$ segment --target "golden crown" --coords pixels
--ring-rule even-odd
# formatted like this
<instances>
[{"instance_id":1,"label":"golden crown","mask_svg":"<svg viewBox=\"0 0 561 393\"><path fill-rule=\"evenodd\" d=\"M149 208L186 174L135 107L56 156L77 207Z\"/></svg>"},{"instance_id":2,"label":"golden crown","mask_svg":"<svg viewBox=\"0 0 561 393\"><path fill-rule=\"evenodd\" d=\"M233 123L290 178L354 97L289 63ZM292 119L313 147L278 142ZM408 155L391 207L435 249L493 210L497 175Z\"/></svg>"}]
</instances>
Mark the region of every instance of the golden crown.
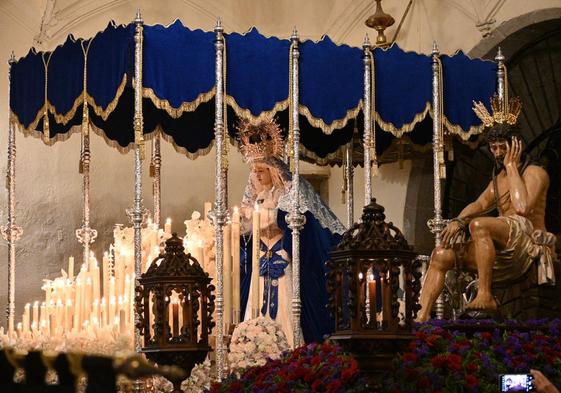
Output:
<instances>
[{"instance_id":1,"label":"golden crown","mask_svg":"<svg viewBox=\"0 0 561 393\"><path fill-rule=\"evenodd\" d=\"M243 119L238 125L239 136L241 145L240 148L246 162L252 162L262 160L268 157L282 158L284 150L283 140L281 130L277 123L273 120L264 121L258 124L253 124L247 120Z\"/></svg>"},{"instance_id":2,"label":"golden crown","mask_svg":"<svg viewBox=\"0 0 561 393\"><path fill-rule=\"evenodd\" d=\"M521 112L522 106L519 96L509 99L508 105L504 105L503 101L496 95L490 99L493 114L491 115L483 103L473 101L473 109L476 115L482 122L485 128L491 127L495 124L501 124L505 123L509 125L515 125Z\"/></svg>"}]
</instances>

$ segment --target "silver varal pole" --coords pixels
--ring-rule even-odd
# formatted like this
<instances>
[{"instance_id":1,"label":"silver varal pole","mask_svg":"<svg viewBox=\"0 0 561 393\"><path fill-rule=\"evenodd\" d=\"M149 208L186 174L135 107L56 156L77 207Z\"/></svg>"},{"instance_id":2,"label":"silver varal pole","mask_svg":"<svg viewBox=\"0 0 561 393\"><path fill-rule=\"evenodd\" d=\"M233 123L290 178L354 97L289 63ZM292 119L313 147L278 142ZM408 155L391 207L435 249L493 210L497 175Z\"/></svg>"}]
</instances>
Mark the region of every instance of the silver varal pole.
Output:
<instances>
[{"instance_id":1,"label":"silver varal pole","mask_svg":"<svg viewBox=\"0 0 561 393\"><path fill-rule=\"evenodd\" d=\"M364 206L370 204L372 196L371 175L371 155L370 157L372 136L371 101L371 66L372 68L370 53L371 47L368 35L366 35L363 45L364 79L364 95L363 99L364 105L364 133L363 138L364 160L363 164L364 170Z\"/></svg>"},{"instance_id":2,"label":"silver varal pole","mask_svg":"<svg viewBox=\"0 0 561 393\"><path fill-rule=\"evenodd\" d=\"M224 153L223 155L224 143L224 80L223 68L224 62L224 43L223 30L220 19L219 19L214 30L216 35L215 47L216 51L215 71L216 83L215 112L215 155L216 159L215 186L215 202L214 217L216 244L216 267L217 277L216 300L216 353L217 375L218 380L220 381L224 378L225 350L224 346L223 293L224 276L223 267L224 247L223 229L226 219L226 211L225 200L226 188L223 165Z\"/></svg>"},{"instance_id":3,"label":"silver varal pole","mask_svg":"<svg viewBox=\"0 0 561 393\"><path fill-rule=\"evenodd\" d=\"M82 119L81 142L82 147L80 161L83 180L82 186L83 202L83 220L81 228L76 230L76 236L83 247L83 264L89 267L90 250L90 246L95 240L98 232L90 227L90 160L91 156L90 145L89 122L89 115L88 106L86 98L87 74L87 53L84 62L83 94ZM68 273L73 275L73 272Z\"/></svg>"},{"instance_id":4,"label":"silver varal pole","mask_svg":"<svg viewBox=\"0 0 561 393\"><path fill-rule=\"evenodd\" d=\"M156 135L153 141L152 163L153 169L153 192L154 204L153 221L157 228L159 228L161 221L161 143L160 136Z\"/></svg>"},{"instance_id":5,"label":"silver varal pole","mask_svg":"<svg viewBox=\"0 0 561 393\"><path fill-rule=\"evenodd\" d=\"M443 228L442 211L442 205L440 167L440 162L439 158L442 153L443 145L441 138L442 133L441 102L440 70L439 53L436 43L434 41L432 53L432 95L433 117L433 170L434 192L434 215L433 219L429 220L429 227L435 238L435 246L439 247L441 243L441 232ZM434 310L438 319L442 319L444 314L444 303L442 293L436 301L434 306Z\"/></svg>"},{"instance_id":6,"label":"silver varal pole","mask_svg":"<svg viewBox=\"0 0 561 393\"><path fill-rule=\"evenodd\" d=\"M15 129L11 117L11 106L9 106L9 119L8 142L7 173L8 205L8 224L2 227L2 236L9 243L8 252L8 305L7 309L8 329L11 338L13 339L15 314L15 287L16 243L21 237L23 233L22 228L16 225L15 215L16 201L15 197L16 175L15 171L16 155ZM10 102L10 93L11 71L12 67L15 62L15 57L13 51L9 61L8 84L8 102Z\"/></svg>"},{"instance_id":7,"label":"silver varal pole","mask_svg":"<svg viewBox=\"0 0 561 393\"><path fill-rule=\"evenodd\" d=\"M98 232L90 227L90 160L91 156L90 147L90 140L88 126L87 104L83 106L84 111L81 136L82 140L81 164L83 180L82 188L83 198L83 218L82 227L76 231L76 235L79 241L83 246L83 262L87 267L89 264L90 250L90 246L95 240Z\"/></svg>"},{"instance_id":8,"label":"silver varal pole","mask_svg":"<svg viewBox=\"0 0 561 393\"><path fill-rule=\"evenodd\" d=\"M353 192L354 194L353 181L354 173L352 156L353 150L353 138L345 148L345 167L346 195L347 223L347 227L349 228L353 225L354 221L354 209Z\"/></svg>"},{"instance_id":9,"label":"silver varal pole","mask_svg":"<svg viewBox=\"0 0 561 393\"><path fill-rule=\"evenodd\" d=\"M500 100L503 104L506 98L507 100L506 93L506 83L505 66L504 61L505 63L505 58L499 46L495 59L497 63L497 93Z\"/></svg>"},{"instance_id":10,"label":"silver varal pole","mask_svg":"<svg viewBox=\"0 0 561 393\"><path fill-rule=\"evenodd\" d=\"M287 220L288 225L292 232L292 283L293 287L292 300L293 348L301 346L301 325L300 321L301 317L300 280L300 231L303 227L305 223L305 216L300 213L299 198L300 192L299 187L300 183L299 174L299 69L299 38L295 28L291 36L292 48L290 56L292 56L292 79L290 82L292 85L292 95L291 99L292 103L291 111L293 131L293 148L294 171L292 175L291 200L291 210Z\"/></svg>"},{"instance_id":11,"label":"silver varal pole","mask_svg":"<svg viewBox=\"0 0 561 393\"><path fill-rule=\"evenodd\" d=\"M139 280L141 273L142 249L141 228L144 214L142 202L142 144L136 139L134 147L134 167L135 179L134 188L134 202L131 216L134 229L134 257L135 279L135 287L139 286ZM135 65L134 96L134 125L135 135L142 135L143 131L142 90L142 62L143 40L143 21L139 10L134 21L136 26L135 39ZM141 339L139 327L140 317L135 308L135 314L134 318L135 322L134 345L136 353L141 352Z\"/></svg>"}]
</instances>

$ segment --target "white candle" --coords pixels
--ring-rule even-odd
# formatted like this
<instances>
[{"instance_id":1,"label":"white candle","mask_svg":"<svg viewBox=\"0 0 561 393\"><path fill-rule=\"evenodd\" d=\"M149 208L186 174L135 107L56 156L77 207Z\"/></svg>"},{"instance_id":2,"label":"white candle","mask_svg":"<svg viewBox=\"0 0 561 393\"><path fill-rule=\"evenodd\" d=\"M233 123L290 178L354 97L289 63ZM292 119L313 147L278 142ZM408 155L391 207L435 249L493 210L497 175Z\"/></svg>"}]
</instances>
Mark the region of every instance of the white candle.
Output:
<instances>
[{"instance_id":1,"label":"white candle","mask_svg":"<svg viewBox=\"0 0 561 393\"><path fill-rule=\"evenodd\" d=\"M110 271L109 256L108 252L105 252L102 259L103 279L103 296L108 298L109 294L109 285Z\"/></svg>"},{"instance_id":2,"label":"white candle","mask_svg":"<svg viewBox=\"0 0 561 393\"><path fill-rule=\"evenodd\" d=\"M68 277L69 279L73 279L74 275L74 257L72 256L69 257L68 273Z\"/></svg>"},{"instance_id":3,"label":"white candle","mask_svg":"<svg viewBox=\"0 0 561 393\"><path fill-rule=\"evenodd\" d=\"M82 307L82 300L83 302L82 296L83 292L82 287L82 283L80 274L76 280L74 311L74 321L73 326L76 331L78 331L82 325L82 315L81 311Z\"/></svg>"},{"instance_id":4,"label":"white candle","mask_svg":"<svg viewBox=\"0 0 561 393\"><path fill-rule=\"evenodd\" d=\"M210 202L205 202L204 205L204 219L208 221L209 220L208 216L209 214L212 210L212 203Z\"/></svg>"},{"instance_id":5,"label":"white candle","mask_svg":"<svg viewBox=\"0 0 561 393\"><path fill-rule=\"evenodd\" d=\"M25 305L24 312L22 319L23 331L24 333L28 331L30 328L30 307L31 307L30 303L28 303Z\"/></svg>"},{"instance_id":6,"label":"white candle","mask_svg":"<svg viewBox=\"0 0 561 393\"><path fill-rule=\"evenodd\" d=\"M125 311L125 321L129 321L130 317L130 301L131 301L130 297L131 283L130 276L127 274L125 278L125 290L123 298Z\"/></svg>"},{"instance_id":7,"label":"white candle","mask_svg":"<svg viewBox=\"0 0 561 393\"><path fill-rule=\"evenodd\" d=\"M109 321L113 321L116 317L119 318L116 315L116 300L115 296L112 296L109 300L109 310L108 319Z\"/></svg>"},{"instance_id":8,"label":"white candle","mask_svg":"<svg viewBox=\"0 0 561 393\"><path fill-rule=\"evenodd\" d=\"M107 317L107 306L106 302L105 297L101 299L100 310L100 323L102 327L103 327L107 326L108 322Z\"/></svg>"},{"instance_id":9,"label":"white candle","mask_svg":"<svg viewBox=\"0 0 561 393\"><path fill-rule=\"evenodd\" d=\"M33 307L33 324L37 327L39 324L39 302L37 301L35 301Z\"/></svg>"},{"instance_id":10,"label":"white candle","mask_svg":"<svg viewBox=\"0 0 561 393\"><path fill-rule=\"evenodd\" d=\"M164 232L169 235L171 235L171 225L172 221L171 218L167 218L164 227Z\"/></svg>"},{"instance_id":11,"label":"white candle","mask_svg":"<svg viewBox=\"0 0 561 393\"><path fill-rule=\"evenodd\" d=\"M65 332L70 332L72 328L72 317L73 317L72 313L73 307L72 302L69 298L66 303L64 321L65 319Z\"/></svg>"},{"instance_id":12,"label":"white candle","mask_svg":"<svg viewBox=\"0 0 561 393\"><path fill-rule=\"evenodd\" d=\"M232 270L231 247L231 224L226 224L223 228L224 251L223 258L223 294L224 304L223 308L224 324L225 333L228 333L230 325L232 322Z\"/></svg>"},{"instance_id":13,"label":"white candle","mask_svg":"<svg viewBox=\"0 0 561 393\"><path fill-rule=\"evenodd\" d=\"M92 282L91 277L87 276L86 279L84 288L83 315L83 319L89 319L91 313L92 301Z\"/></svg>"},{"instance_id":14,"label":"white candle","mask_svg":"<svg viewBox=\"0 0 561 393\"><path fill-rule=\"evenodd\" d=\"M233 324L238 324L240 317L240 215L238 207L234 207L232 218L231 243L232 255L232 296Z\"/></svg>"},{"instance_id":15,"label":"white candle","mask_svg":"<svg viewBox=\"0 0 561 393\"><path fill-rule=\"evenodd\" d=\"M92 279L92 283L93 299L100 299L101 295L100 282L100 270L96 259L94 258L93 262L93 267L91 273Z\"/></svg>"},{"instance_id":16,"label":"white candle","mask_svg":"<svg viewBox=\"0 0 561 393\"><path fill-rule=\"evenodd\" d=\"M252 318L257 318L259 315L260 302L259 297L260 292L259 287L259 269L260 247L260 212L257 203L255 203L253 214L253 230L252 265L251 288L252 314Z\"/></svg>"},{"instance_id":17,"label":"white candle","mask_svg":"<svg viewBox=\"0 0 561 393\"><path fill-rule=\"evenodd\" d=\"M41 303L40 312L40 326L41 328L45 327L47 318L46 311L46 303L44 302Z\"/></svg>"}]
</instances>

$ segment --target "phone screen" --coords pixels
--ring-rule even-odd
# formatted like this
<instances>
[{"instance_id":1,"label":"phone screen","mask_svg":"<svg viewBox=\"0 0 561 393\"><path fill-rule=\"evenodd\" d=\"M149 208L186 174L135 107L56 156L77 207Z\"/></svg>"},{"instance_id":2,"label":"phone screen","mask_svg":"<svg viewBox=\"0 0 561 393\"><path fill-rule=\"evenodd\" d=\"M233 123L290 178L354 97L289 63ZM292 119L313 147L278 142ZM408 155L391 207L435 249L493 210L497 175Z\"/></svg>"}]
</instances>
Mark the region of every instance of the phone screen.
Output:
<instances>
[{"instance_id":1,"label":"phone screen","mask_svg":"<svg viewBox=\"0 0 561 393\"><path fill-rule=\"evenodd\" d=\"M501 392L529 392L533 391L533 378L531 374L505 374L500 376L500 384Z\"/></svg>"}]
</instances>

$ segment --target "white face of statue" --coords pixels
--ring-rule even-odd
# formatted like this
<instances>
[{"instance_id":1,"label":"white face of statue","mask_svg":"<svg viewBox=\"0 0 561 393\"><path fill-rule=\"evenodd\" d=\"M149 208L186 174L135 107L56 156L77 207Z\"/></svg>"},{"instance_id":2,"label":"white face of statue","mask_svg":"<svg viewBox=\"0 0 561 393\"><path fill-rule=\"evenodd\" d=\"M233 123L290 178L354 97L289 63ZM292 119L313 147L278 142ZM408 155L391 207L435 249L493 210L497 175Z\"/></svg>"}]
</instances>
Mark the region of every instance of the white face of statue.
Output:
<instances>
[{"instance_id":1,"label":"white face of statue","mask_svg":"<svg viewBox=\"0 0 561 393\"><path fill-rule=\"evenodd\" d=\"M272 185L272 180L270 170L268 166L261 164L255 164L253 167L253 172L255 176L255 178L260 185L266 188L270 188Z\"/></svg>"}]
</instances>

